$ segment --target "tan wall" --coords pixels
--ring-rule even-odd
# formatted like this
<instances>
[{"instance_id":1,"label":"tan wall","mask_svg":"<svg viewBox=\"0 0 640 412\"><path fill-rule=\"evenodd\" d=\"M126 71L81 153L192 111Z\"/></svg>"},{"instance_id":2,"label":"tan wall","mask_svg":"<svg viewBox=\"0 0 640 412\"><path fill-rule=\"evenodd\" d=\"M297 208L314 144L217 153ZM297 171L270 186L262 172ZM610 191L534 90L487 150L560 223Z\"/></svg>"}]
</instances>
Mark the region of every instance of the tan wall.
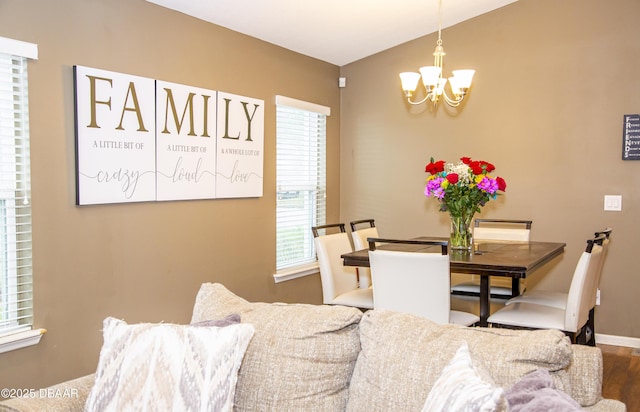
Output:
<instances>
[{"instance_id":1,"label":"tan wall","mask_svg":"<svg viewBox=\"0 0 640 412\"><path fill-rule=\"evenodd\" d=\"M637 298L640 282L633 260L640 211L638 162L621 161L622 114L640 113L640 51L639 4L634 0L601 2L594 0L524 0L443 31L446 70L469 66L478 70L469 100L458 116L441 106L436 113L404 105L396 73L429 64L436 37L428 36L341 68L349 86L340 93L336 86L338 68L139 0L46 0L16 1L0 0L0 35L39 44L40 59L30 64L30 95L34 240L35 323L49 330L39 345L0 355L0 387L38 387L94 371L101 342L101 320L108 315L131 321L188 322L197 289L202 282L218 281L251 300L321 303L320 283L316 275L275 285L271 276L275 266L275 150L274 95L281 94L330 106L328 155L329 221L375 217L383 235L447 234L447 220L423 194L423 169L430 156L450 160L465 155L492 161L509 185L506 195L484 208L483 217L526 217L534 220L533 239L567 241L567 253L531 280L545 287L568 289L571 270L587 238L596 228L614 226L614 236L602 283L602 305L597 308L597 331L605 334L640 337ZM265 196L258 199L216 200L75 207L72 65L83 65L265 99ZM602 212L603 194L623 194L623 212Z\"/></svg>"},{"instance_id":2,"label":"tan wall","mask_svg":"<svg viewBox=\"0 0 640 412\"><path fill-rule=\"evenodd\" d=\"M640 161L621 161L623 114L640 113L640 24L640 3L636 0L523 0L442 31L446 73L457 68L476 68L475 82L465 106L458 112L440 106L436 111L405 105L397 74L402 71L416 71L420 66L431 65L436 36L425 37L340 68L348 86L342 91L341 166L341 218L346 221L356 218L376 218L380 233L386 236L447 235L448 217L438 212L435 201L424 197L424 168L431 156L452 162L464 155L492 162L508 185L505 195L485 207L480 216L533 219L532 239L567 242L566 253L530 280L539 287L567 290L573 269L588 237L596 230L612 225L614 232L601 283L602 305L596 308L596 329L597 333L640 338L639 302L640 280L636 259L640 213ZM623 212L603 212L604 194L623 195Z\"/></svg>"},{"instance_id":3,"label":"tan wall","mask_svg":"<svg viewBox=\"0 0 640 412\"><path fill-rule=\"evenodd\" d=\"M333 108L328 123L328 183L329 219L336 220L339 212L339 68L140 0L52 0L14 1L0 0L0 36L39 44L39 60L29 64L31 130L35 325L49 330L39 345L0 355L0 387L36 388L94 371L101 343L102 320L109 315L131 322L188 322L199 285L203 282L220 282L250 300L321 303L320 281L317 275L274 285L275 257L275 94L316 102ZM81 65L254 97L265 100L264 197L251 199L186 201L75 207L74 127L72 65Z\"/></svg>"}]
</instances>

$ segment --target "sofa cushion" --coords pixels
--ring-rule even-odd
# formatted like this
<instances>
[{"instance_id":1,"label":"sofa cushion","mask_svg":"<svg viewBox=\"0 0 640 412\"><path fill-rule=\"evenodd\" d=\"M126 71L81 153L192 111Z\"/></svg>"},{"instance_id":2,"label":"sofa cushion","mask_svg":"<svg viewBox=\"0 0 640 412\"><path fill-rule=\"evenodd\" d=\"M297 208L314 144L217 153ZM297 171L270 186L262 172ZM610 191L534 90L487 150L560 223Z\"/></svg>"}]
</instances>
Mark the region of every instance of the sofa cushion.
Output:
<instances>
[{"instance_id":1,"label":"sofa cushion","mask_svg":"<svg viewBox=\"0 0 640 412\"><path fill-rule=\"evenodd\" d=\"M443 370L430 391L421 412L475 411L485 411L502 412L507 410L507 406L504 389L494 386L493 381L485 379L478 370L479 366L474 366L470 355L468 346L466 342L458 349L453 358Z\"/></svg>"},{"instance_id":2,"label":"sofa cushion","mask_svg":"<svg viewBox=\"0 0 640 412\"><path fill-rule=\"evenodd\" d=\"M89 393L95 382L95 374L90 374L41 389L36 390L27 397L12 398L4 401L0 401L0 412L40 412L63 411L83 411L86 400Z\"/></svg>"},{"instance_id":3,"label":"sofa cushion","mask_svg":"<svg viewBox=\"0 0 640 412\"><path fill-rule=\"evenodd\" d=\"M95 382L86 403L85 411L162 410L197 411L202 410L228 410L232 409L237 374L245 351L254 331L252 325L238 324L220 327L162 324L144 324L128 325L123 321L108 317L104 322L104 343L101 350Z\"/></svg>"},{"instance_id":4,"label":"sofa cushion","mask_svg":"<svg viewBox=\"0 0 640 412\"><path fill-rule=\"evenodd\" d=\"M205 319L222 317L232 313L239 313L243 321L255 325L255 334L249 345L238 375L234 408L239 411L292 410L336 411L345 410L348 397L348 385L360 348L358 326L362 313L356 308L338 306L276 303L251 303L237 296L219 284L208 283L201 286L197 296L191 322L197 322Z\"/></svg>"},{"instance_id":5,"label":"sofa cushion","mask_svg":"<svg viewBox=\"0 0 640 412\"><path fill-rule=\"evenodd\" d=\"M512 385L527 373L539 368L544 368L552 371L555 387L571 394L569 378L565 369L571 361L571 346L568 339L560 332L551 330L526 331L490 328L469 328L453 325L438 325L426 319L406 314L388 311L368 311L360 322L360 334L362 349L355 367L349 391L348 411L388 411L402 405L405 411L419 411L439 374L463 342L467 341L472 359L482 365L497 385L505 389Z\"/></svg>"}]
</instances>

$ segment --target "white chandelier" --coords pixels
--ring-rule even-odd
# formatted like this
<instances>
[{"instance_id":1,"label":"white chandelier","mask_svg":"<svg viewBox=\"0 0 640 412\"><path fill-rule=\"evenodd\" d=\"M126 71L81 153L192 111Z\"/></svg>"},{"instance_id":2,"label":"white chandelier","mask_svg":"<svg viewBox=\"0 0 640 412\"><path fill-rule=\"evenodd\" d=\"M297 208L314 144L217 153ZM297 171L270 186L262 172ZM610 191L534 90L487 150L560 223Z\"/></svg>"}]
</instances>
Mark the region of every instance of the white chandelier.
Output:
<instances>
[{"instance_id":1,"label":"white chandelier","mask_svg":"<svg viewBox=\"0 0 640 412\"><path fill-rule=\"evenodd\" d=\"M475 70L452 70L453 76L448 78L453 97L450 97L445 90L447 79L442 77L443 59L445 54L442 44L441 34L442 16L442 0L439 1L438 41L434 52L434 66L424 66L419 69L420 73L412 72L403 72L399 74L404 92L408 102L413 105L419 105L429 100L436 106L441 96L447 104L453 107L457 107L463 100L467 92L470 87ZM411 100L416 89L421 77L426 91L426 95L422 100L418 101Z\"/></svg>"}]
</instances>

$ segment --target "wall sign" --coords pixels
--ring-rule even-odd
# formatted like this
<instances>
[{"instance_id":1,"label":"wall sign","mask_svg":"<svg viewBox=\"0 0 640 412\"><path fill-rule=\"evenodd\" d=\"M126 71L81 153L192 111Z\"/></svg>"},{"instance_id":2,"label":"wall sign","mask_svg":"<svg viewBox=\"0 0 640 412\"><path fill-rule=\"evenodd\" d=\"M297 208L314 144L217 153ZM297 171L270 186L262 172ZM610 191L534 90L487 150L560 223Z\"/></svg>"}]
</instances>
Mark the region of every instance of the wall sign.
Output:
<instances>
[{"instance_id":1,"label":"wall sign","mask_svg":"<svg viewBox=\"0 0 640 412\"><path fill-rule=\"evenodd\" d=\"M623 133L622 156L622 160L640 160L640 114L629 114L624 116Z\"/></svg>"},{"instance_id":2,"label":"wall sign","mask_svg":"<svg viewBox=\"0 0 640 412\"><path fill-rule=\"evenodd\" d=\"M74 66L76 126L76 204L82 205L133 202L246 197L261 197L263 193L264 104L262 100L141 77L79 66Z\"/></svg>"},{"instance_id":3,"label":"wall sign","mask_svg":"<svg viewBox=\"0 0 640 412\"><path fill-rule=\"evenodd\" d=\"M216 197L216 92L159 81L156 81L156 100L155 105L157 113L156 127L157 133L157 172L156 176L157 188L157 200L207 199Z\"/></svg>"},{"instance_id":4,"label":"wall sign","mask_svg":"<svg viewBox=\"0 0 640 412\"><path fill-rule=\"evenodd\" d=\"M247 98L226 93L218 92L217 116L218 120L217 134L218 138L217 155L217 197L245 197L262 196L263 157L264 137L264 105L262 100Z\"/></svg>"}]
</instances>

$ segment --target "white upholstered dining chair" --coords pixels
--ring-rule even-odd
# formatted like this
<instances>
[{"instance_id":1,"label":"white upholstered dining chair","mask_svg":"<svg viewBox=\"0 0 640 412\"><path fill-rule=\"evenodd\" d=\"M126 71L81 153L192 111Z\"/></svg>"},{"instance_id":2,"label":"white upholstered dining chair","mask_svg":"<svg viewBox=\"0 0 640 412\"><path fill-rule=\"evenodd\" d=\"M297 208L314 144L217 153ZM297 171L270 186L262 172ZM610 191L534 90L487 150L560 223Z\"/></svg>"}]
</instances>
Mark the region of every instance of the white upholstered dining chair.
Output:
<instances>
[{"instance_id":1,"label":"white upholstered dining chair","mask_svg":"<svg viewBox=\"0 0 640 412\"><path fill-rule=\"evenodd\" d=\"M587 324L589 338L587 342L590 346L595 346L595 309L602 270L608 251L608 247L613 228L607 228L594 233L596 239L603 236L602 243L602 252L597 269L590 296L590 305L589 318ZM568 298L568 292L544 290L542 289L532 289L527 291L520 295L508 300L504 305L509 305L517 303L529 303L552 307L562 309L566 309Z\"/></svg>"},{"instance_id":2,"label":"white upholstered dining chair","mask_svg":"<svg viewBox=\"0 0 640 412\"><path fill-rule=\"evenodd\" d=\"M374 309L383 309L409 313L429 319L437 323L444 324L448 323L469 326L479 322L479 317L470 313L450 310L450 264L447 250L448 242L439 241L397 240L391 239L369 238L369 258L372 276ZM435 253L423 251L409 252L377 249L375 245L383 243L401 243L436 247Z\"/></svg>"},{"instance_id":3,"label":"white upholstered dining chair","mask_svg":"<svg viewBox=\"0 0 640 412\"><path fill-rule=\"evenodd\" d=\"M597 278L597 274L602 256L604 235L587 241L587 247L581 255L575 268L568 294L563 308L556 307L526 302L516 302L503 307L488 318L488 322L492 325L530 329L559 329L569 335L573 343L587 343L591 339L585 332L592 300L591 295Z\"/></svg>"},{"instance_id":4,"label":"white upholstered dining chair","mask_svg":"<svg viewBox=\"0 0 640 412\"><path fill-rule=\"evenodd\" d=\"M352 306L363 309L373 309L373 291L369 288L361 289L358 284L356 268L343 265L341 255L353 251L344 223L338 223L312 227L312 231L319 265L324 304ZM328 234L327 230L336 230L340 232ZM323 235L319 234L322 229L326 233Z\"/></svg>"},{"instance_id":5,"label":"white upholstered dining chair","mask_svg":"<svg viewBox=\"0 0 640 412\"><path fill-rule=\"evenodd\" d=\"M372 237L378 237L379 235L374 219L363 219L361 220L350 221L351 233L354 246L354 250L362 250L368 248L367 238ZM360 288L367 288L371 286L371 280L370 269L366 267L358 267L357 269ZM366 225L363 227L358 228L358 225Z\"/></svg>"},{"instance_id":6,"label":"white upholstered dining chair","mask_svg":"<svg viewBox=\"0 0 640 412\"><path fill-rule=\"evenodd\" d=\"M474 224L473 235L474 241L487 241L491 240L502 241L529 241L531 231L532 221L528 220L494 219L475 219ZM452 276L452 284L451 291L452 295L480 297L480 275L459 274L455 273ZM490 278L490 297L494 299L501 299L505 300L514 296L512 290L512 278L508 277L494 276ZM524 280L520 280L519 290L521 291L525 288Z\"/></svg>"}]
</instances>

